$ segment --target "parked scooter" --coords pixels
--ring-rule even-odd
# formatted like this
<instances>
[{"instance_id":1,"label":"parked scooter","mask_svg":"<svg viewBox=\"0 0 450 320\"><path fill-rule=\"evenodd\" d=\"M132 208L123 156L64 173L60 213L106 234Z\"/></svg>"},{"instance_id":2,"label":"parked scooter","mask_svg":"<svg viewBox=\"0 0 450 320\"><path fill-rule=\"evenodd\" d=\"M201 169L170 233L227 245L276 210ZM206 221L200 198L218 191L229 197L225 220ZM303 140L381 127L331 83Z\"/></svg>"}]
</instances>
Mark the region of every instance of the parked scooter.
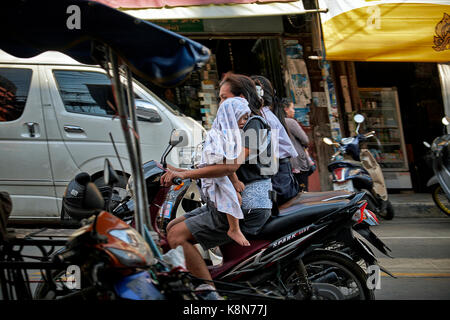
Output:
<instances>
[{"instance_id":1,"label":"parked scooter","mask_svg":"<svg viewBox=\"0 0 450 320\"><path fill-rule=\"evenodd\" d=\"M426 142L423 144L431 150L432 167L435 175L427 182L427 187L431 187L432 198L440 210L448 216L450 216L450 171L449 163L450 165L449 148L450 134L444 134L441 136L436 138L433 142L431 146ZM444 117L441 122L446 126L450 124L450 117Z\"/></svg>"},{"instance_id":2,"label":"parked scooter","mask_svg":"<svg viewBox=\"0 0 450 320\"><path fill-rule=\"evenodd\" d=\"M354 236L353 230L360 226L360 234L385 255L389 249L369 230L369 224L376 224L376 217L366 209L366 202L362 200L365 194L361 192L347 197L333 200L302 203L281 209L279 215L271 217L258 235L248 238L251 245L243 248L233 242L220 247L224 261L219 265L209 266L211 274L219 292L233 299L245 297L296 299L374 299L373 293L366 285L366 274L357 263L361 258L369 265L377 264L375 256L364 242ZM165 172L165 159L171 147L162 156L162 164L152 161L145 164L144 169L152 225L160 238L159 245L164 252L170 249L164 231L159 229L158 219L162 205L165 201L170 188L160 185L160 178ZM132 215L133 201L129 200L118 206L113 212L121 216ZM350 256L340 251L333 251L325 249L338 243L349 249ZM184 181L174 181L179 187Z\"/></svg>"},{"instance_id":3,"label":"parked scooter","mask_svg":"<svg viewBox=\"0 0 450 320\"><path fill-rule=\"evenodd\" d=\"M332 174L333 190L347 190L351 192L366 191L365 199L368 203L367 208L376 214L387 220L391 220L394 216L394 210L392 205L388 198L388 195L383 173L380 166L368 149L360 149L360 143L375 135L374 131L363 134L359 134L359 128L364 119L364 115L356 114L353 120L357 123L356 134L354 137L345 138L341 139L340 143L334 141L329 138L322 139L326 144L335 146L338 150L331 158L332 162L328 165L328 169Z\"/></svg>"}]
</instances>

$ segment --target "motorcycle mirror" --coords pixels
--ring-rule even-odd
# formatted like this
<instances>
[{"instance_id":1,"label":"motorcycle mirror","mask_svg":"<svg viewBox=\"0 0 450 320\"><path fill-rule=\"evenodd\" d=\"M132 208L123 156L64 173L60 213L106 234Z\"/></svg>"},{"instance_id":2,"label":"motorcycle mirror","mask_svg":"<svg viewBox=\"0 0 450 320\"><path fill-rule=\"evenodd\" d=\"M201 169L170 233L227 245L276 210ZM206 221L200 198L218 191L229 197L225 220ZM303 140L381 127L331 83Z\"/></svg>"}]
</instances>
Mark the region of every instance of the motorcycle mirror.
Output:
<instances>
[{"instance_id":1,"label":"motorcycle mirror","mask_svg":"<svg viewBox=\"0 0 450 320\"><path fill-rule=\"evenodd\" d=\"M104 168L103 177L105 185L112 185L118 182L119 180L117 173L116 173L111 164L109 160L109 159L106 158L104 164Z\"/></svg>"},{"instance_id":2,"label":"motorcycle mirror","mask_svg":"<svg viewBox=\"0 0 450 320\"><path fill-rule=\"evenodd\" d=\"M428 148L431 148L431 146L428 142L424 141L423 140L423 144Z\"/></svg>"},{"instance_id":3,"label":"motorcycle mirror","mask_svg":"<svg viewBox=\"0 0 450 320\"><path fill-rule=\"evenodd\" d=\"M333 145L333 142L330 138L326 137L324 139L323 137L323 142L329 145Z\"/></svg>"},{"instance_id":4,"label":"motorcycle mirror","mask_svg":"<svg viewBox=\"0 0 450 320\"><path fill-rule=\"evenodd\" d=\"M178 130L176 129L172 131L169 143L171 146L176 147L174 146L181 147L186 146L188 143L188 138L187 133L183 130Z\"/></svg>"},{"instance_id":5,"label":"motorcycle mirror","mask_svg":"<svg viewBox=\"0 0 450 320\"><path fill-rule=\"evenodd\" d=\"M83 208L95 210L102 210L104 207L104 199L101 193L97 187L93 182L89 182L86 186L85 196L83 202Z\"/></svg>"},{"instance_id":6,"label":"motorcycle mirror","mask_svg":"<svg viewBox=\"0 0 450 320\"><path fill-rule=\"evenodd\" d=\"M365 119L363 115L359 114L356 114L353 119L354 119L355 122L359 124L363 122L364 122Z\"/></svg>"},{"instance_id":7,"label":"motorcycle mirror","mask_svg":"<svg viewBox=\"0 0 450 320\"><path fill-rule=\"evenodd\" d=\"M442 123L446 126L448 126L450 123L450 117L446 116L442 118Z\"/></svg>"}]
</instances>

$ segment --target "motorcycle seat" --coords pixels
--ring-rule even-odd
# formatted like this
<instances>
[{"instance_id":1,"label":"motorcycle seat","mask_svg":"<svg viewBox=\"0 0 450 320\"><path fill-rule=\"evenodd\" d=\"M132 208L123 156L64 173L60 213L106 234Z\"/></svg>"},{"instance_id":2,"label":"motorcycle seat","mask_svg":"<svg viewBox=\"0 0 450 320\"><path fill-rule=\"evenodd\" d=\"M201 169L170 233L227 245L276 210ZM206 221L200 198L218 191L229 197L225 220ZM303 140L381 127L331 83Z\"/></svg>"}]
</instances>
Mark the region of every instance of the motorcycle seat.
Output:
<instances>
[{"instance_id":1,"label":"motorcycle seat","mask_svg":"<svg viewBox=\"0 0 450 320\"><path fill-rule=\"evenodd\" d=\"M335 200L347 198L354 193L344 190L338 190L340 191L335 191L313 192L301 192L295 197L283 204L279 206L279 211L285 209L295 205L325 201Z\"/></svg>"},{"instance_id":2,"label":"motorcycle seat","mask_svg":"<svg viewBox=\"0 0 450 320\"><path fill-rule=\"evenodd\" d=\"M271 216L262 229L257 235L245 235L250 240L262 239L269 240L273 240L277 238L299 229L321 218L334 211L344 207L351 201L346 199L341 200L332 200L325 202L318 201L318 202L301 203L281 210L278 216Z\"/></svg>"},{"instance_id":3,"label":"motorcycle seat","mask_svg":"<svg viewBox=\"0 0 450 320\"><path fill-rule=\"evenodd\" d=\"M363 167L361 162L357 161L350 160L346 160L344 161L337 161L329 163L328 166L329 171L331 171L336 168L344 167L359 168Z\"/></svg>"}]
</instances>

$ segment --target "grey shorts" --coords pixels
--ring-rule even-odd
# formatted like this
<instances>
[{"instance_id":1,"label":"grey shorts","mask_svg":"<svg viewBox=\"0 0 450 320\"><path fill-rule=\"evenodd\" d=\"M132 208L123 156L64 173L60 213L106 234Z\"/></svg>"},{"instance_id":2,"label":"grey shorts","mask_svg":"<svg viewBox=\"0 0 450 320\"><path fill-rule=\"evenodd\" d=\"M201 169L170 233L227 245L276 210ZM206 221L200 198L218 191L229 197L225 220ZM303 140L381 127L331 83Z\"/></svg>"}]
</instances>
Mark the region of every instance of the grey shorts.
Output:
<instances>
[{"instance_id":1,"label":"grey shorts","mask_svg":"<svg viewBox=\"0 0 450 320\"><path fill-rule=\"evenodd\" d=\"M218 211L212 206L205 205L185 214L186 220L184 221L195 239L205 250L228 243L234 241L228 237L227 233L229 226L226 214ZM269 218L271 214L271 209L243 209L244 219L239 220L241 230L245 236L245 234L254 235L258 233Z\"/></svg>"}]
</instances>

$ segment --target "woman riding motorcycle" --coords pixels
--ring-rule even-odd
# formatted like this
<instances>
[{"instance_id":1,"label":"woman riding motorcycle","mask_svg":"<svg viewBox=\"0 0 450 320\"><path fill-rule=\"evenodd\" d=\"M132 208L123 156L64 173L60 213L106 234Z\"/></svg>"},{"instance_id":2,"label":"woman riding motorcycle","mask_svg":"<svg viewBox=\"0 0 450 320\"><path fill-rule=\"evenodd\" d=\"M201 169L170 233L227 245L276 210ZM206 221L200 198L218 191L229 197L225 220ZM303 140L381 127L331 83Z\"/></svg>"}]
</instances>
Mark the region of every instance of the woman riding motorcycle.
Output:
<instances>
[{"instance_id":1,"label":"woman riding motorcycle","mask_svg":"<svg viewBox=\"0 0 450 320\"><path fill-rule=\"evenodd\" d=\"M244 138L244 145L240 154L233 163L222 163L193 170L179 171L169 171L161 177L161 183L166 186L171 185L174 178L178 177L182 179L218 178L235 174L239 180L233 180L238 186L240 180L245 186L236 189L242 190L242 209L244 216L241 226L243 233L255 234L259 231L271 215L272 202L268 196L272 186L270 176L261 174L263 168L272 165L262 163L261 159L264 154L270 154L269 127L265 121L260 115L261 101L257 95L254 82L246 76L233 74L226 77L220 84L220 93L221 105L229 98L244 97L248 102L248 106L252 111L253 116L248 121L243 129L245 134L254 131L253 137L257 137L256 141ZM168 239L171 248L175 248L180 245L183 247L186 258L186 267L193 275L203 279L212 280L205 262L197 250L190 241L199 242L205 250L232 241L226 234L228 226L222 215L217 210L218 204L211 201L215 199L208 199L208 204L172 221L167 227ZM204 195L212 195L207 190ZM246 159L246 163L242 163L241 159ZM263 151L260 146L265 146Z\"/></svg>"}]
</instances>

